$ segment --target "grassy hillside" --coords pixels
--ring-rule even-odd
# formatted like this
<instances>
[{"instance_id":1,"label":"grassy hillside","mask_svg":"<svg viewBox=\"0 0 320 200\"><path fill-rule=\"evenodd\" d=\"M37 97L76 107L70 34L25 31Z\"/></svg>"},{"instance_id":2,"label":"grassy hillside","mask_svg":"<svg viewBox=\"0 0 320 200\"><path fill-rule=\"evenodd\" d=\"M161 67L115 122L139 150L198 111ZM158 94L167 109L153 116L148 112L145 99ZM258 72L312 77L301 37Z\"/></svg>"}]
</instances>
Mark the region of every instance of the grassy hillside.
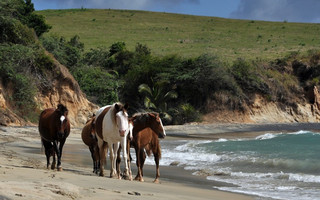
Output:
<instances>
[{"instance_id":1,"label":"grassy hillside","mask_svg":"<svg viewBox=\"0 0 320 200\"><path fill-rule=\"evenodd\" d=\"M271 22L227 19L212 17L208 17L163 13L139 11L117 10L111 10L74 9L70 10L51 10L39 11L38 13L45 16L48 24L52 25L52 30L47 34L55 34L66 37L68 39L77 34L85 45L86 50L100 46L104 46L108 47L115 42L121 41L125 42L129 50L133 50L137 43L145 44L152 50L153 54L157 55L178 54L186 57L193 56L198 56L204 53L214 54L225 60L233 60L240 57L248 59L255 59L258 57L264 59L273 59L281 57L295 51L305 52L311 49L319 48L320 42L320 24L293 23L285 22Z\"/></svg>"}]
</instances>

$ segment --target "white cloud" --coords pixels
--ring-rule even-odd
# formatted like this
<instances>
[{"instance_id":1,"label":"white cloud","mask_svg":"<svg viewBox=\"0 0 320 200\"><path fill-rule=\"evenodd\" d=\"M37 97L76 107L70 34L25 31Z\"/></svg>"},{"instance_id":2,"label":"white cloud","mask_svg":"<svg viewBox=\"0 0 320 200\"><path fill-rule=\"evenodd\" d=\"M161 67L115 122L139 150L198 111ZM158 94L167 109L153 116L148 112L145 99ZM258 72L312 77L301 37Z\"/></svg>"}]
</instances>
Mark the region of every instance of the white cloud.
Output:
<instances>
[{"instance_id":1,"label":"white cloud","mask_svg":"<svg viewBox=\"0 0 320 200\"><path fill-rule=\"evenodd\" d=\"M319 10L320 10L320 0L241 0L239 6L237 10L231 13L230 17L234 18L247 19L261 20L274 21L282 21L286 20L290 22L319 22L320 14Z\"/></svg>"}]
</instances>

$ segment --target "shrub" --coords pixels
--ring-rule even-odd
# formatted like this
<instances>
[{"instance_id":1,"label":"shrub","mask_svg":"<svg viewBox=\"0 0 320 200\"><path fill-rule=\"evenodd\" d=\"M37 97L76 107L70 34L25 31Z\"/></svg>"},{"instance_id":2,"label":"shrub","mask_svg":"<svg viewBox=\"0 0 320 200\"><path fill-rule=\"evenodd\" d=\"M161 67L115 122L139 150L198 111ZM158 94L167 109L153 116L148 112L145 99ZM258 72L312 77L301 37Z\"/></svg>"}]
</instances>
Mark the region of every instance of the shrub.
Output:
<instances>
[{"instance_id":1,"label":"shrub","mask_svg":"<svg viewBox=\"0 0 320 200\"><path fill-rule=\"evenodd\" d=\"M73 37L67 42L64 37L59 37L55 35L49 35L51 36L42 37L40 38L43 45L49 52L53 54L56 59L62 64L69 68L70 69L72 69L80 63L82 56L82 52L84 48L84 44L80 42L80 38L76 35Z\"/></svg>"},{"instance_id":2,"label":"shrub","mask_svg":"<svg viewBox=\"0 0 320 200\"><path fill-rule=\"evenodd\" d=\"M73 71L74 76L78 82L81 88L86 94L88 97L88 99L100 105L101 106L110 104L114 102L118 101L118 92L119 84L115 76L108 73L102 69L98 67L80 67Z\"/></svg>"},{"instance_id":3,"label":"shrub","mask_svg":"<svg viewBox=\"0 0 320 200\"><path fill-rule=\"evenodd\" d=\"M37 90L35 82L31 72L37 67L34 64L36 55L35 51L31 48L20 45L12 45L14 46L6 45L0 45L0 77L5 87L10 85L13 93L8 99L11 100L11 105L16 108L17 112L27 118L28 118L29 114L32 115L36 107L36 104L34 100L34 97Z\"/></svg>"},{"instance_id":4,"label":"shrub","mask_svg":"<svg viewBox=\"0 0 320 200\"><path fill-rule=\"evenodd\" d=\"M34 43L35 39L33 31L19 21L11 18L3 17L0 16L0 43L9 43L18 44L29 45Z\"/></svg>"},{"instance_id":5,"label":"shrub","mask_svg":"<svg viewBox=\"0 0 320 200\"><path fill-rule=\"evenodd\" d=\"M240 87L246 94L251 93L257 92L259 93L266 94L268 91L268 87L263 81L260 77L260 75L257 67L254 65L242 59L237 59L233 64L231 68L231 73Z\"/></svg>"},{"instance_id":6,"label":"shrub","mask_svg":"<svg viewBox=\"0 0 320 200\"><path fill-rule=\"evenodd\" d=\"M111 56L119 52L124 51L126 47L125 42L117 42L115 43L110 46L110 51L109 49L110 55Z\"/></svg>"},{"instance_id":7,"label":"shrub","mask_svg":"<svg viewBox=\"0 0 320 200\"><path fill-rule=\"evenodd\" d=\"M181 104L178 108L178 109L173 111L173 124L186 124L184 123L199 121L200 119L200 115L198 111L191 105L187 103L183 104Z\"/></svg>"}]
</instances>

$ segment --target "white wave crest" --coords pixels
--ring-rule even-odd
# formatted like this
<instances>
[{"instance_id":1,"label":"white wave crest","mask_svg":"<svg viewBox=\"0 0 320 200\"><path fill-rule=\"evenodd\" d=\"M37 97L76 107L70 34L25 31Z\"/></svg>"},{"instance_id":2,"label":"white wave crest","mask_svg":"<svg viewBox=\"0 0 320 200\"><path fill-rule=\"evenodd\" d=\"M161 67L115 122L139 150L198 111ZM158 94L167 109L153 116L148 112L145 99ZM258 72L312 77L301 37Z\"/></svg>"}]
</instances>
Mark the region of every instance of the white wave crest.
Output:
<instances>
[{"instance_id":1,"label":"white wave crest","mask_svg":"<svg viewBox=\"0 0 320 200\"><path fill-rule=\"evenodd\" d=\"M278 134L266 133L266 134L258 136L254 139L259 140L266 140L274 138L281 134L282 133Z\"/></svg>"},{"instance_id":2,"label":"white wave crest","mask_svg":"<svg viewBox=\"0 0 320 200\"><path fill-rule=\"evenodd\" d=\"M312 133L310 131L300 130L300 131L289 133L287 134L295 135L299 135L303 134Z\"/></svg>"}]
</instances>

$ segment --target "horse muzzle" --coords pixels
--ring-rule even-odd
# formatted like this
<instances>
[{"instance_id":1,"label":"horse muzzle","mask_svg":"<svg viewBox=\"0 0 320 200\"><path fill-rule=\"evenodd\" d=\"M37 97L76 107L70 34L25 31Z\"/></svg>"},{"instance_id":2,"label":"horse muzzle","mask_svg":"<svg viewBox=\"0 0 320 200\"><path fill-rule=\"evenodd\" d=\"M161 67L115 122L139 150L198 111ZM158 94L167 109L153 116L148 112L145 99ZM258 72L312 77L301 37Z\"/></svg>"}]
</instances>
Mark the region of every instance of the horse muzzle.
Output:
<instances>
[{"instance_id":1,"label":"horse muzzle","mask_svg":"<svg viewBox=\"0 0 320 200\"><path fill-rule=\"evenodd\" d=\"M164 139L165 137L165 135L161 134L159 134L158 137L160 139Z\"/></svg>"},{"instance_id":2,"label":"horse muzzle","mask_svg":"<svg viewBox=\"0 0 320 200\"><path fill-rule=\"evenodd\" d=\"M124 137L125 136L125 132L127 131L124 130L119 130L120 137Z\"/></svg>"},{"instance_id":3,"label":"horse muzzle","mask_svg":"<svg viewBox=\"0 0 320 200\"><path fill-rule=\"evenodd\" d=\"M58 132L57 137L58 135L58 139L63 139L65 135L65 133L63 132Z\"/></svg>"}]
</instances>

